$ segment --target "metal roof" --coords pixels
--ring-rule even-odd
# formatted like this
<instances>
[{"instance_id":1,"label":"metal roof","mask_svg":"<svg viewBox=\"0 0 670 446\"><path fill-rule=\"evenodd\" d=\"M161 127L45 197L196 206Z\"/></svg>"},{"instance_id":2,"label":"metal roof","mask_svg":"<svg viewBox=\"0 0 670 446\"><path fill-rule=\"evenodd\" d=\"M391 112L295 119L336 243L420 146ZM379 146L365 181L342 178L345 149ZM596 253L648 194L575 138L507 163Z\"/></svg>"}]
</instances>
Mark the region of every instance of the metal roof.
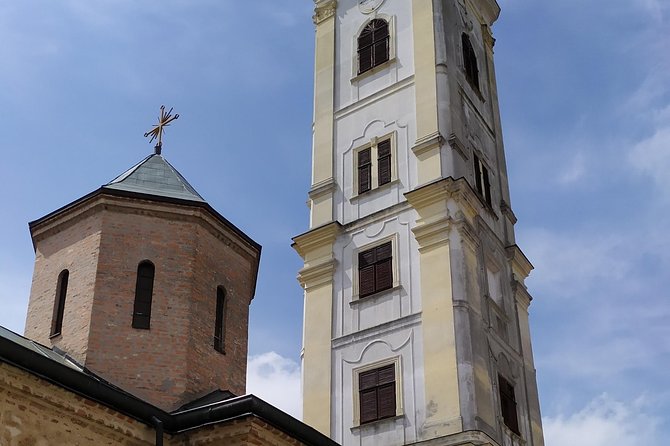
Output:
<instances>
[{"instance_id":1,"label":"metal roof","mask_svg":"<svg viewBox=\"0 0 670 446\"><path fill-rule=\"evenodd\" d=\"M152 154L104 186L103 189L113 189L158 196L174 198L199 202L206 202L203 198L173 166L168 163L162 155Z\"/></svg>"},{"instance_id":2,"label":"metal roof","mask_svg":"<svg viewBox=\"0 0 670 446\"><path fill-rule=\"evenodd\" d=\"M55 362L68 367L78 372L85 373L85 371L83 367L73 359L63 352L56 351L36 342L15 333L1 326L0 327L0 338L4 338L17 344Z\"/></svg>"}]
</instances>

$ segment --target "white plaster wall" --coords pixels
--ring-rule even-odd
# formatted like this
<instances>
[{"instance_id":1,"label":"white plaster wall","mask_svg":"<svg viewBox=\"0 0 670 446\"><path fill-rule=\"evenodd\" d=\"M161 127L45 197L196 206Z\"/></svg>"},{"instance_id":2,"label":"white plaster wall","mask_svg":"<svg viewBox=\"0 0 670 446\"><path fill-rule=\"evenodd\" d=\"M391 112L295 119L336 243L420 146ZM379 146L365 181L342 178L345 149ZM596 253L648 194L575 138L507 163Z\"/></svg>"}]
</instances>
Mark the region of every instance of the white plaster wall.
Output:
<instances>
[{"instance_id":1,"label":"white plaster wall","mask_svg":"<svg viewBox=\"0 0 670 446\"><path fill-rule=\"evenodd\" d=\"M336 27L336 77L335 111L340 110L403 79L413 76L414 68L411 2L406 0L387 0L374 12L370 14L362 13L358 5L358 0L339 0ZM395 33L391 36L393 45L395 45L395 61L391 62L389 68L355 79L357 75L357 36L368 21L376 17L392 21Z\"/></svg>"},{"instance_id":2,"label":"white plaster wall","mask_svg":"<svg viewBox=\"0 0 670 446\"><path fill-rule=\"evenodd\" d=\"M419 321L420 316L416 315L373 330L368 330L355 336L342 338L335 340L333 354L335 367L333 376L334 396L334 412L333 438L344 446L388 446L403 445L417 440L417 426L421 426L426 418L422 409L425 405L420 377L423 363L422 349L419 343L422 337ZM400 359L403 415L360 426L354 426L354 370L365 365L397 357Z\"/></svg>"}]
</instances>

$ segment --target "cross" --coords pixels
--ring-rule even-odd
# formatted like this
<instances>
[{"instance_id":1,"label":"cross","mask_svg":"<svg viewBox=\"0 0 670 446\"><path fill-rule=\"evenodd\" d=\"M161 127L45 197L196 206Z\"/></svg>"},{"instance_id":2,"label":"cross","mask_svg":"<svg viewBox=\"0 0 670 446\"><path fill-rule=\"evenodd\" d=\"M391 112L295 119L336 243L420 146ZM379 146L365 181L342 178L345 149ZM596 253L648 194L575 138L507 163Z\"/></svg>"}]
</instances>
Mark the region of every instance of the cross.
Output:
<instances>
[{"instance_id":1,"label":"cross","mask_svg":"<svg viewBox=\"0 0 670 446\"><path fill-rule=\"evenodd\" d=\"M158 124L154 126L152 130L144 134L145 138L151 136L150 143L157 139L157 143L155 147L155 154L161 154L162 146L162 136L165 131L165 127L169 126L171 122L179 118L179 114L172 115L172 107L166 114L165 110L165 106L162 105L160 108L160 113L159 120Z\"/></svg>"}]
</instances>

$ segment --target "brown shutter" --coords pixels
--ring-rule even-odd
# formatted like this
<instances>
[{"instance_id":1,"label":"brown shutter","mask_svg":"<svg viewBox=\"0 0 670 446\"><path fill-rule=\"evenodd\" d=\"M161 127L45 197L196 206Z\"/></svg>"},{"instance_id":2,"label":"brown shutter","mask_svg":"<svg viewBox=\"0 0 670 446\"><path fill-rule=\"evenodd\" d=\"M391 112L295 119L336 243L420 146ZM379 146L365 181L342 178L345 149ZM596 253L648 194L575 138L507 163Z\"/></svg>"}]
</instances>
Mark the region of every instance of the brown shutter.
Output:
<instances>
[{"instance_id":1,"label":"brown shutter","mask_svg":"<svg viewBox=\"0 0 670 446\"><path fill-rule=\"evenodd\" d=\"M377 395L378 415L379 419L396 416L396 406L395 383L391 383L380 386L377 391Z\"/></svg>"},{"instance_id":2,"label":"brown shutter","mask_svg":"<svg viewBox=\"0 0 670 446\"><path fill-rule=\"evenodd\" d=\"M373 62L375 66L379 65L389 60L389 45L388 38L384 38L383 40L374 43L374 47Z\"/></svg>"},{"instance_id":3,"label":"brown shutter","mask_svg":"<svg viewBox=\"0 0 670 446\"><path fill-rule=\"evenodd\" d=\"M512 384L508 382L505 378L500 375L498 376L499 384L499 389L501 408L501 412L505 425L516 434L520 434L518 423L518 418L516 405L514 388Z\"/></svg>"},{"instance_id":4,"label":"brown shutter","mask_svg":"<svg viewBox=\"0 0 670 446\"><path fill-rule=\"evenodd\" d=\"M376 293L375 284L375 264L370 266L366 267L359 270L359 293L361 297L364 297Z\"/></svg>"},{"instance_id":5,"label":"brown shutter","mask_svg":"<svg viewBox=\"0 0 670 446\"><path fill-rule=\"evenodd\" d=\"M392 288L393 284L392 273L392 263L391 259L388 259L378 263L375 268L375 291L380 291Z\"/></svg>"},{"instance_id":6,"label":"brown shutter","mask_svg":"<svg viewBox=\"0 0 670 446\"><path fill-rule=\"evenodd\" d=\"M377 395L376 388L374 388L369 390L361 391L359 396L360 398L360 422L361 424L376 420L378 419L377 408Z\"/></svg>"},{"instance_id":7,"label":"brown shutter","mask_svg":"<svg viewBox=\"0 0 670 446\"><path fill-rule=\"evenodd\" d=\"M373 68L373 48L374 47L370 46L365 48L360 48L358 52L359 66L358 73L360 74L365 72Z\"/></svg>"},{"instance_id":8,"label":"brown shutter","mask_svg":"<svg viewBox=\"0 0 670 446\"><path fill-rule=\"evenodd\" d=\"M358 192L359 194L370 190L372 181L371 176L372 171L371 170L372 166L371 161L371 149L367 148L358 152Z\"/></svg>"},{"instance_id":9,"label":"brown shutter","mask_svg":"<svg viewBox=\"0 0 670 446\"><path fill-rule=\"evenodd\" d=\"M384 140L378 144L378 181L379 185L382 185L391 182L391 140Z\"/></svg>"},{"instance_id":10,"label":"brown shutter","mask_svg":"<svg viewBox=\"0 0 670 446\"><path fill-rule=\"evenodd\" d=\"M378 246L375 250L376 257L374 261L378 261L392 258L392 245L391 241L390 241Z\"/></svg>"}]
</instances>

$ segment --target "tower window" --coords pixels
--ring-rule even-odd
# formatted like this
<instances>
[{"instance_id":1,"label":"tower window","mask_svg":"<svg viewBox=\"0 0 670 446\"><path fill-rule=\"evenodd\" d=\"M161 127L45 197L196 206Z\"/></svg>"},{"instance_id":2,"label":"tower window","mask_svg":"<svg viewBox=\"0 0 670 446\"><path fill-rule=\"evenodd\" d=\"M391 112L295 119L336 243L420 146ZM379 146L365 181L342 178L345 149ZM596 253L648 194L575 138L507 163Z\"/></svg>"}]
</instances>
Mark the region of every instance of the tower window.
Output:
<instances>
[{"instance_id":1,"label":"tower window","mask_svg":"<svg viewBox=\"0 0 670 446\"><path fill-rule=\"evenodd\" d=\"M520 435L518 420L514 386L501 375L499 374L498 376L501 411L502 417L505 424L511 431L518 435Z\"/></svg>"},{"instance_id":2,"label":"tower window","mask_svg":"<svg viewBox=\"0 0 670 446\"><path fill-rule=\"evenodd\" d=\"M69 274L69 270L63 270L58 277L52 320L51 332L50 334L52 338L61 334L63 321L65 304L67 293Z\"/></svg>"},{"instance_id":3,"label":"tower window","mask_svg":"<svg viewBox=\"0 0 670 446\"><path fill-rule=\"evenodd\" d=\"M492 207L492 203L490 181L489 177L488 170L478 156L474 155L473 157L474 163L475 183L477 192L478 192L489 206Z\"/></svg>"},{"instance_id":4,"label":"tower window","mask_svg":"<svg viewBox=\"0 0 670 446\"><path fill-rule=\"evenodd\" d=\"M225 353L225 327L226 305L226 293L222 286L217 287L216 302L216 314L214 332L214 349L219 352Z\"/></svg>"},{"instance_id":5,"label":"tower window","mask_svg":"<svg viewBox=\"0 0 670 446\"><path fill-rule=\"evenodd\" d=\"M466 78L473 88L479 91L479 74L476 55L470 40L467 34L463 33L462 36L462 42L463 60Z\"/></svg>"},{"instance_id":6,"label":"tower window","mask_svg":"<svg viewBox=\"0 0 670 446\"><path fill-rule=\"evenodd\" d=\"M369 191L375 188L392 182L393 178L393 172L392 137L390 136L375 142L369 146L359 149L356 153L356 189L358 195Z\"/></svg>"},{"instance_id":7,"label":"tower window","mask_svg":"<svg viewBox=\"0 0 670 446\"><path fill-rule=\"evenodd\" d=\"M361 74L389 60L390 44L390 39L389 26L388 22L382 19L374 19L367 24L358 37L358 56L359 66L358 73Z\"/></svg>"},{"instance_id":8,"label":"tower window","mask_svg":"<svg viewBox=\"0 0 670 446\"><path fill-rule=\"evenodd\" d=\"M360 297L365 297L393 287L392 243L393 242L389 241L376 247L359 253L358 258L359 288Z\"/></svg>"},{"instance_id":9,"label":"tower window","mask_svg":"<svg viewBox=\"0 0 670 446\"><path fill-rule=\"evenodd\" d=\"M152 299L155 269L154 265L149 261L143 261L138 265L135 296L132 327L139 329L150 329Z\"/></svg>"},{"instance_id":10,"label":"tower window","mask_svg":"<svg viewBox=\"0 0 670 446\"><path fill-rule=\"evenodd\" d=\"M396 379L395 372L396 368L394 363L375 369L359 373L358 378L359 397L360 423L363 424L382 419L396 416Z\"/></svg>"}]
</instances>

